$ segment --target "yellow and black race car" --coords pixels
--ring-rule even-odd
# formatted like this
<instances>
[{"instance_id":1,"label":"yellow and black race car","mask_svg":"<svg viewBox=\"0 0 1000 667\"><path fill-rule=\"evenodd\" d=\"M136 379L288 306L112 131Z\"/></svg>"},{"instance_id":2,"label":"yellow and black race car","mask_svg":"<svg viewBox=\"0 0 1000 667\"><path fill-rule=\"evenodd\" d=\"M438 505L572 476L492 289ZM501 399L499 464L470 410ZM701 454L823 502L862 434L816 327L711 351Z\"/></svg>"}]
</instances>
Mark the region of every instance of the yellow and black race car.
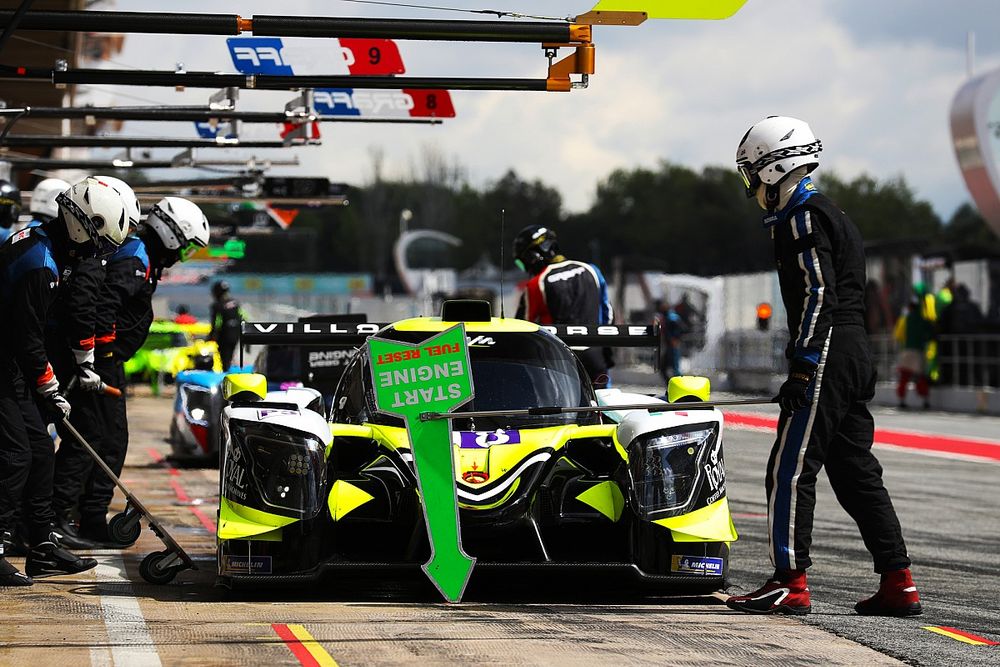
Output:
<instances>
[{"instance_id":1,"label":"yellow and black race car","mask_svg":"<svg viewBox=\"0 0 1000 667\"><path fill-rule=\"evenodd\" d=\"M580 572L616 571L637 579L644 588L706 593L723 587L728 568L729 544L737 539L726 498L722 413L693 402L689 411L634 410L464 419L461 412L661 403L661 399L609 389L596 391L569 345L647 345L656 340L652 328L619 326L539 326L522 320L490 318L465 319L476 397L454 415L453 446L462 540L466 553L477 558L476 572L497 569ZM366 352L353 357L337 388L327 415L322 394L309 388L267 392L262 375L228 375L223 393L232 401L223 411L220 521L218 525L218 573L223 583L257 585L303 581L360 570L417 568L428 559L429 548L407 431L400 420L376 412ZM413 318L389 324L244 323L244 343L284 345L327 345L349 341L360 346L369 335L405 342L420 342L456 324L439 318ZM707 379L691 378L675 382L671 390L690 399L707 400Z\"/></svg>"}]
</instances>

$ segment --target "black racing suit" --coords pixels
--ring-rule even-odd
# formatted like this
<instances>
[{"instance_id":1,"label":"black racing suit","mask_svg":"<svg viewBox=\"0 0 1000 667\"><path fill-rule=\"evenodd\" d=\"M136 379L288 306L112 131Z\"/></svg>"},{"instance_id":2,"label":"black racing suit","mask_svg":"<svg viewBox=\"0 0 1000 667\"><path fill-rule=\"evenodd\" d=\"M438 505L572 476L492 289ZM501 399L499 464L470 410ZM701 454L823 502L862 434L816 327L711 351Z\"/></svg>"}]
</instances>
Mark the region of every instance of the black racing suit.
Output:
<instances>
[{"instance_id":1,"label":"black racing suit","mask_svg":"<svg viewBox=\"0 0 1000 667\"><path fill-rule=\"evenodd\" d=\"M130 236L107 262L105 279L96 299L95 337L96 351L96 370L106 384L123 389L126 382L124 364L144 343L153 320L152 297L156 287L156 274L152 271L146 246L138 237ZM96 410L103 427L95 445L97 452L117 476L121 474L128 446L128 427L125 397L96 395ZM106 513L114 494L115 485L99 467L89 465L82 489L78 489L81 529L100 526L106 519ZM78 504L75 495L70 502Z\"/></svg>"},{"instance_id":2,"label":"black racing suit","mask_svg":"<svg viewBox=\"0 0 1000 667\"><path fill-rule=\"evenodd\" d=\"M87 360L97 366L94 358L96 309L96 298L104 281L106 260L99 258L89 258L80 261L72 275L63 281L46 330L46 349L61 386L68 389L81 360ZM85 449L62 424L55 424L61 440L56 454L53 493L53 508L58 516L65 517L72 508L93 463ZM100 408L101 397L95 392L76 386L68 390L67 397L72 407L71 423L92 446L100 441L105 427Z\"/></svg>"},{"instance_id":3,"label":"black racing suit","mask_svg":"<svg viewBox=\"0 0 1000 667\"><path fill-rule=\"evenodd\" d=\"M612 324L613 312L608 296L606 282L600 270L594 265L573 260L562 260L550 264L527 281L515 317L541 324L579 324L583 325ZM610 351L604 348L585 348L576 352L595 386L603 388L609 386L608 370L611 365Z\"/></svg>"},{"instance_id":4,"label":"black racing suit","mask_svg":"<svg viewBox=\"0 0 1000 667\"><path fill-rule=\"evenodd\" d=\"M46 541L55 518L52 508L52 475L54 446L36 402L38 388L58 386L45 352L43 328L57 296L61 274L48 234L37 226L14 233L0 248L0 310L5 320L0 332L0 531L14 531L14 522L22 507L30 544ZM66 266L64 276L69 279L73 270Z\"/></svg>"},{"instance_id":5,"label":"black racing suit","mask_svg":"<svg viewBox=\"0 0 1000 667\"><path fill-rule=\"evenodd\" d=\"M765 218L765 225L771 228L782 299L787 312L790 341L787 353L793 366L816 369L810 386L811 406L793 413L781 411L776 439L768 461L766 485L768 500L769 536L771 560L778 569L802 569L809 568L816 476L823 465L840 504L858 524L864 543L873 556L875 571L880 573L906 568L910 564L898 521L888 493L883 484L881 467L871 451L875 424L866 404L873 398L876 378L869 341L864 326L865 260L861 235L850 219L807 178L802 181L784 209Z\"/></svg>"},{"instance_id":6,"label":"black racing suit","mask_svg":"<svg viewBox=\"0 0 1000 667\"><path fill-rule=\"evenodd\" d=\"M233 361L233 355L239 343L243 315L239 302L228 295L226 298L214 301L211 307L211 326L210 339L217 342L223 370L228 370Z\"/></svg>"}]
</instances>

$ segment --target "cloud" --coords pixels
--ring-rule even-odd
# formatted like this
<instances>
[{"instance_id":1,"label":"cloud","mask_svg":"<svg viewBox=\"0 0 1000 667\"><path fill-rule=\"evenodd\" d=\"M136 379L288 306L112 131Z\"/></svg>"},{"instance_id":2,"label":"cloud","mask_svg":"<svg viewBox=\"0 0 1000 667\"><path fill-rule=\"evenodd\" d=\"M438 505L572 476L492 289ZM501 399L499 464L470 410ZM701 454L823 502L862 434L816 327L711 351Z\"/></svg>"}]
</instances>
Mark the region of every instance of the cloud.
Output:
<instances>
[{"instance_id":1,"label":"cloud","mask_svg":"<svg viewBox=\"0 0 1000 667\"><path fill-rule=\"evenodd\" d=\"M296 173L318 173L357 184L368 171L368 147L379 144L385 151L390 174L404 175L427 143L460 160L476 184L499 178L509 167L526 177L542 179L559 188L570 211L588 207L598 181L617 167L652 166L662 159L699 168L708 165L731 165L737 142L752 122L771 114L795 115L808 120L825 143L824 164L848 177L867 171L881 178L902 175L946 217L967 196L951 149L947 116L952 98L965 75L964 34L951 38L964 25L1000 25L1000 3L887 0L805 4L798 0L751 0L735 18L720 22L650 22L639 28L597 28L597 71L588 90L569 93L453 93L459 117L442 127L371 126L346 128L335 124L324 127L324 147L296 150L305 166ZM541 50L533 45L452 44L404 42L400 45L410 75L542 77L546 68ZM123 57L134 65L171 68L178 59L189 67L230 68L222 38L129 35ZM320 15L373 13L406 15L406 11L315 1L295 6ZM522 2L489 3L500 8L530 9L560 16L581 8L576 1ZM124 92L175 104L202 101L208 90L178 95L171 90L128 89ZM291 95L284 93L244 92L240 104L247 109L279 108ZM1000 65L1000 51L986 38L979 70ZM242 13L274 11L269 3L251 1ZM175 11L198 11L198 5L178 2ZM143 133L169 134L145 125Z\"/></svg>"}]
</instances>

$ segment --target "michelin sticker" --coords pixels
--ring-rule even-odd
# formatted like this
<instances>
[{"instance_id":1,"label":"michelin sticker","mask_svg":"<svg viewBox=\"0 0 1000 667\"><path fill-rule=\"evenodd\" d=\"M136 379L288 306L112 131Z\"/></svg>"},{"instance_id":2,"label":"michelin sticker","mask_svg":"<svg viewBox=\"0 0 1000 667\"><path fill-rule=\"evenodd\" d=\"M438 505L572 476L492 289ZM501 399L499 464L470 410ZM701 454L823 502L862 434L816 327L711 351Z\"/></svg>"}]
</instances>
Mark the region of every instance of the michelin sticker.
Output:
<instances>
[{"instance_id":1,"label":"michelin sticker","mask_svg":"<svg viewBox=\"0 0 1000 667\"><path fill-rule=\"evenodd\" d=\"M708 576L721 576L723 573L723 558L693 556L685 555L672 555L671 571L681 573L694 574Z\"/></svg>"},{"instance_id":2,"label":"michelin sticker","mask_svg":"<svg viewBox=\"0 0 1000 667\"><path fill-rule=\"evenodd\" d=\"M272 574L272 556L235 556L231 555L225 557L224 572L231 574L242 574L259 575Z\"/></svg>"}]
</instances>

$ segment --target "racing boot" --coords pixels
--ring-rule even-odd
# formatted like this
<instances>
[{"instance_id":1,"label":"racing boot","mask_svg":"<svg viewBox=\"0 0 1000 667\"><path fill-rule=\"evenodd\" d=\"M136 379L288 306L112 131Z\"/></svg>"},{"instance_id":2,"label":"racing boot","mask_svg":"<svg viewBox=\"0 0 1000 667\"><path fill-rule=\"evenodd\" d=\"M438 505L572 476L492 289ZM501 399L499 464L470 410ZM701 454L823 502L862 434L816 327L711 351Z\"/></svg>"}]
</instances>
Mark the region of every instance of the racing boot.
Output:
<instances>
[{"instance_id":1,"label":"racing boot","mask_svg":"<svg viewBox=\"0 0 1000 667\"><path fill-rule=\"evenodd\" d=\"M58 533L53 531L49 534L49 539L34 546L29 553L26 560L25 568L28 575L35 578L39 578L57 575L79 573L96 567L97 561L92 558L80 558L60 546Z\"/></svg>"},{"instance_id":2,"label":"racing boot","mask_svg":"<svg viewBox=\"0 0 1000 667\"><path fill-rule=\"evenodd\" d=\"M81 536L75 522L72 518L67 515L62 515L57 520L54 529L58 536L58 544L65 549L82 550L88 550L102 548L102 545Z\"/></svg>"},{"instance_id":3,"label":"racing boot","mask_svg":"<svg viewBox=\"0 0 1000 667\"><path fill-rule=\"evenodd\" d=\"M4 553L5 557L26 557L29 550L26 540L23 536L27 532L22 528L20 529L15 529L12 534L8 533L8 538L4 546Z\"/></svg>"},{"instance_id":4,"label":"racing boot","mask_svg":"<svg viewBox=\"0 0 1000 667\"><path fill-rule=\"evenodd\" d=\"M746 595L729 597L725 604L731 609L747 613L762 614L781 614L804 615L810 612L810 593L808 588L805 570L775 570L774 575L760 588Z\"/></svg>"},{"instance_id":5,"label":"racing boot","mask_svg":"<svg viewBox=\"0 0 1000 667\"><path fill-rule=\"evenodd\" d=\"M78 537L96 544L101 548L126 548L131 545L120 544L113 539L109 532L107 519L105 514L92 516L88 515L81 516Z\"/></svg>"},{"instance_id":6,"label":"racing boot","mask_svg":"<svg viewBox=\"0 0 1000 667\"><path fill-rule=\"evenodd\" d=\"M8 548L11 542L11 533L4 531L0 534L0 587L29 586L33 585L33 580L21 572L6 560L5 556L10 555Z\"/></svg>"},{"instance_id":7,"label":"racing boot","mask_svg":"<svg viewBox=\"0 0 1000 667\"><path fill-rule=\"evenodd\" d=\"M854 608L858 614L869 616L886 616L899 617L914 616L922 614L922 608L919 598L919 594L912 578L909 568L882 574L880 586L876 594L857 603Z\"/></svg>"}]
</instances>

